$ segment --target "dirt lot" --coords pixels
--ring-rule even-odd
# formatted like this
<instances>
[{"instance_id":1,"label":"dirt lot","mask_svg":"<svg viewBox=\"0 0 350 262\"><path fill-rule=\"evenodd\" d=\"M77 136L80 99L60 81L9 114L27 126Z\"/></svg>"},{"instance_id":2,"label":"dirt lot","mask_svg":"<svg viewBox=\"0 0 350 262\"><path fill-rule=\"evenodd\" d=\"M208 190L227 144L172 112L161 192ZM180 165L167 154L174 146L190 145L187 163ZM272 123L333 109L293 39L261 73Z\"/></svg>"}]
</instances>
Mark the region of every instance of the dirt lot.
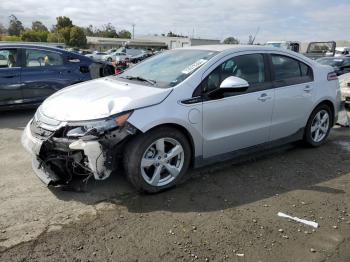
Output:
<instances>
[{"instance_id":1,"label":"dirt lot","mask_svg":"<svg viewBox=\"0 0 350 262\"><path fill-rule=\"evenodd\" d=\"M108 180L101 182L90 181L86 193L47 189L35 176L31 169L30 158L20 145L20 136L24 126L34 111L19 111L0 114L0 261L216 261L350 261L350 129L334 128L327 144L317 149L304 148L296 145L290 145L257 155L250 159L229 162L190 172L191 179L174 189L157 195L140 195L133 190L121 175L115 175ZM276 216L279 211L305 219L317 221L321 227L317 229Z\"/></svg>"}]
</instances>

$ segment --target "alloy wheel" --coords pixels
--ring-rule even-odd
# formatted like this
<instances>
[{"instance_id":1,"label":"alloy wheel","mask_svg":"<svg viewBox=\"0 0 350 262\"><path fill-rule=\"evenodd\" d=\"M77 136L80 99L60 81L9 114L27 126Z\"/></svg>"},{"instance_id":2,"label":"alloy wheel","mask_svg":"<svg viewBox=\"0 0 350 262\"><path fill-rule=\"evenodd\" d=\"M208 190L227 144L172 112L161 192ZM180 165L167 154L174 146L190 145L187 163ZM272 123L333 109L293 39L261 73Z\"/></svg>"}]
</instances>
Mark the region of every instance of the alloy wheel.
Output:
<instances>
[{"instance_id":1,"label":"alloy wheel","mask_svg":"<svg viewBox=\"0 0 350 262\"><path fill-rule=\"evenodd\" d=\"M147 148L142 157L140 165L142 177L149 184L153 186L159 187L164 186L172 182L180 173L184 164L185 158L184 154L184 150L182 146L176 139L170 138L160 138L154 142Z\"/></svg>"},{"instance_id":2,"label":"alloy wheel","mask_svg":"<svg viewBox=\"0 0 350 262\"><path fill-rule=\"evenodd\" d=\"M329 128L330 124L330 120L329 113L325 110L320 110L315 116L312 122L310 131L312 140L317 143L322 141L327 135Z\"/></svg>"}]
</instances>

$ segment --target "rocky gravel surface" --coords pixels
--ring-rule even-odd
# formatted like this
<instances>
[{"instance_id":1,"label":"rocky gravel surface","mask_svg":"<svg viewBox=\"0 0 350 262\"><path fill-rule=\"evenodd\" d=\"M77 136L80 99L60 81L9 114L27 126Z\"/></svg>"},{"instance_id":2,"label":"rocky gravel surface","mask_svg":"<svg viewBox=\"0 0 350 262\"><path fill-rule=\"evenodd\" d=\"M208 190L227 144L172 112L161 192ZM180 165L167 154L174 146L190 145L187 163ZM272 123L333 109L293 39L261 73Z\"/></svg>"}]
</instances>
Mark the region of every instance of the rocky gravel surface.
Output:
<instances>
[{"instance_id":1,"label":"rocky gravel surface","mask_svg":"<svg viewBox=\"0 0 350 262\"><path fill-rule=\"evenodd\" d=\"M305 148L298 144L289 145L242 159L227 162L189 172L189 179L180 186L160 194L150 195L139 194L132 189L121 174L115 174L108 180L101 182L90 181L84 193L79 191L79 181L74 191L50 190L43 186L31 169L29 156L20 146L20 136L24 126L33 113L32 111L3 112L0 119L0 261L248 261L329 261L333 262L350 261L350 130L345 128L334 128L327 144L317 149ZM277 216L278 212L319 223L318 229L313 227Z\"/></svg>"}]
</instances>

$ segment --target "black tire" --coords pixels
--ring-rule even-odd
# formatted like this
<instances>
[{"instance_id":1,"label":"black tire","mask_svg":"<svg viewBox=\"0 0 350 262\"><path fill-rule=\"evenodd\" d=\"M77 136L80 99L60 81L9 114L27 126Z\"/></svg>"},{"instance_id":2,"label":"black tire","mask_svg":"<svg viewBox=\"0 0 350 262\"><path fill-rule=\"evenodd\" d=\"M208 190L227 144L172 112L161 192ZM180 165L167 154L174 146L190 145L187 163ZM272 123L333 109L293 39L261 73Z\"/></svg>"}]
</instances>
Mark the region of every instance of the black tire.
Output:
<instances>
[{"instance_id":1,"label":"black tire","mask_svg":"<svg viewBox=\"0 0 350 262\"><path fill-rule=\"evenodd\" d=\"M332 111L327 104L321 104L315 108L311 114L306 125L304 135L304 142L309 146L313 147L317 147L323 145L326 141L329 135L331 129L333 125L333 116ZM323 110L327 112L329 116L329 122L328 129L325 135L321 140L316 142L312 137L312 135L311 128L316 115Z\"/></svg>"},{"instance_id":2,"label":"black tire","mask_svg":"<svg viewBox=\"0 0 350 262\"><path fill-rule=\"evenodd\" d=\"M131 183L138 191L150 193L156 193L172 187L182 181L189 167L191 158L191 151L190 144L187 138L183 133L176 129L171 127L159 127L148 132L138 135L134 138L127 144L126 143L123 161L125 173L127 178ZM162 138L167 138L174 139L181 144L184 153L183 162L182 168L179 174L175 177L173 181L165 185L159 186L153 186L146 182L142 175L141 168L141 161L147 149L156 141Z\"/></svg>"},{"instance_id":3,"label":"black tire","mask_svg":"<svg viewBox=\"0 0 350 262\"><path fill-rule=\"evenodd\" d=\"M108 57L107 60L108 62L112 62L112 58L110 57Z\"/></svg>"}]
</instances>

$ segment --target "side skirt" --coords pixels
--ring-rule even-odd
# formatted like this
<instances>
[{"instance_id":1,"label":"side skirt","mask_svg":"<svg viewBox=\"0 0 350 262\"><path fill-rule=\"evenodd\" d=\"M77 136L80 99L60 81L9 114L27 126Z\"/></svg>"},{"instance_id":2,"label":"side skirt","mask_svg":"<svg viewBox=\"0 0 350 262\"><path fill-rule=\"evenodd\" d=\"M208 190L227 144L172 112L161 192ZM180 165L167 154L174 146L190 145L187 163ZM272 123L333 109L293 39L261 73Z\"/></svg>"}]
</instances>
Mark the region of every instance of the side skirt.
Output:
<instances>
[{"instance_id":1,"label":"side skirt","mask_svg":"<svg viewBox=\"0 0 350 262\"><path fill-rule=\"evenodd\" d=\"M196 157L195 160L194 167L197 168L213 164L219 162L224 162L233 159L243 157L249 155L253 153L260 152L272 149L279 146L298 141L303 139L304 133L304 128L301 128L294 134L287 137L272 141L270 141L265 143L250 147L241 149L234 151L222 154L207 158L203 158L203 156Z\"/></svg>"}]
</instances>

